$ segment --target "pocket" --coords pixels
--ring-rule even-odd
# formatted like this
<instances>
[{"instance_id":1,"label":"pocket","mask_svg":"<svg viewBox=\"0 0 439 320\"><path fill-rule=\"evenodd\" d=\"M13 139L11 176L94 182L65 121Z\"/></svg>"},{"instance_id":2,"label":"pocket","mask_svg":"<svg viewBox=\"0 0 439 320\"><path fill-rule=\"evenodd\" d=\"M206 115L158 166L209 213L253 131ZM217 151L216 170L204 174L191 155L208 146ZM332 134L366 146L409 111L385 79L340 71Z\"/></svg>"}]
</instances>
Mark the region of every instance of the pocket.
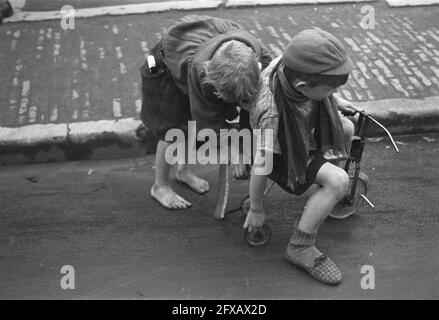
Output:
<instances>
[{"instance_id":1,"label":"pocket","mask_svg":"<svg viewBox=\"0 0 439 320\"><path fill-rule=\"evenodd\" d=\"M145 63L142 67L141 71L142 79L142 99L144 103L157 112L159 111L160 107L160 97L162 93L161 87L165 76L164 68L159 69L156 73L151 73L149 70L148 65L145 61Z\"/></svg>"}]
</instances>

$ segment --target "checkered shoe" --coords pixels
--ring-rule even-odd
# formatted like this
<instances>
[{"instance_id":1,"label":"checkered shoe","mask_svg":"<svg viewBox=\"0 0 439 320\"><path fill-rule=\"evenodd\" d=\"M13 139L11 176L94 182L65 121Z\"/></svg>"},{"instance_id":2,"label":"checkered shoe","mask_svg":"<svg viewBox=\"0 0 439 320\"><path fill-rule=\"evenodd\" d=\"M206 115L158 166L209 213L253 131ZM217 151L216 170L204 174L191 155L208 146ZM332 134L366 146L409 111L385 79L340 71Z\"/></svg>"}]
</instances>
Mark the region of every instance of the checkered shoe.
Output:
<instances>
[{"instance_id":1,"label":"checkered shoe","mask_svg":"<svg viewBox=\"0 0 439 320\"><path fill-rule=\"evenodd\" d=\"M341 272L330 258L325 256L326 255L322 255L315 259L313 267L305 267L305 270L313 277L319 281L325 284L330 285L337 285L341 283L342 277Z\"/></svg>"},{"instance_id":2,"label":"checkered shoe","mask_svg":"<svg viewBox=\"0 0 439 320\"><path fill-rule=\"evenodd\" d=\"M292 259L285 251L285 259L294 265L303 269L308 273L314 278L323 283L329 285L337 285L341 283L342 277L341 273L333 261L329 258L322 254L314 260L314 265L311 267L305 265L296 260Z\"/></svg>"}]
</instances>

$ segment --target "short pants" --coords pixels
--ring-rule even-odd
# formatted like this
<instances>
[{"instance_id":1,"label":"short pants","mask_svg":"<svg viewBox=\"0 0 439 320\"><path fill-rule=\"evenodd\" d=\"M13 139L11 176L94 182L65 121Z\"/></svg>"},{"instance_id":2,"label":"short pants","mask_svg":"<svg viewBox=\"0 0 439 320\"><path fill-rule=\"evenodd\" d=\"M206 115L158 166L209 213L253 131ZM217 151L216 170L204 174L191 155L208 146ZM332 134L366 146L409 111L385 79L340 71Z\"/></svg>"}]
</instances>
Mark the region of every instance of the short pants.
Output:
<instances>
[{"instance_id":1,"label":"short pants","mask_svg":"<svg viewBox=\"0 0 439 320\"><path fill-rule=\"evenodd\" d=\"M296 186L295 190L292 190L288 185L288 171L281 155L279 154L273 154L273 169L271 173L268 177L276 183L283 189L288 192L296 195L300 195L304 193L315 181L317 174L320 169L327 161L323 156L323 154L319 153L318 154L312 155L312 159L307 167L306 174L305 178L306 180L304 184L300 184Z\"/></svg>"},{"instance_id":2,"label":"short pants","mask_svg":"<svg viewBox=\"0 0 439 320\"><path fill-rule=\"evenodd\" d=\"M174 128L183 130L186 134L188 121L191 119L189 97L179 89L165 64L163 63L162 52L162 43L160 40L151 51L151 55L153 55L156 61L157 69L156 73L150 73L147 62L141 67L142 87L142 105L140 118L155 137L160 140L164 140L167 131Z\"/></svg>"}]
</instances>

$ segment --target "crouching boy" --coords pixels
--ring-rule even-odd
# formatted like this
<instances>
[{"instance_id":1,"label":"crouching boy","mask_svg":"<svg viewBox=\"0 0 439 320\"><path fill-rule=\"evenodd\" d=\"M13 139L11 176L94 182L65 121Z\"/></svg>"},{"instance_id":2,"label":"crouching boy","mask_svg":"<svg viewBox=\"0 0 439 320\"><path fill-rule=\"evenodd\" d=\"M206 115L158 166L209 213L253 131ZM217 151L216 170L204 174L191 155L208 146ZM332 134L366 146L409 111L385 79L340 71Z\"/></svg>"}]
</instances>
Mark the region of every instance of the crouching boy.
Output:
<instances>
[{"instance_id":1,"label":"crouching boy","mask_svg":"<svg viewBox=\"0 0 439 320\"><path fill-rule=\"evenodd\" d=\"M349 177L345 171L327 160L346 156L354 128L353 123L345 118L341 118L337 109L338 101L346 105L346 100L341 100L331 94L347 81L351 67L351 62L342 44L331 34L319 29L301 31L291 41L281 57L276 58L261 74L261 86L254 105L249 109L251 126L255 129L262 129L262 136L271 137L263 131L272 130L273 139L261 139L257 144L255 158L250 180L250 208L244 226L251 231L255 228L261 227L265 218L263 206L263 195L268 177L289 193L299 195L303 193L314 183L320 187L309 198L301 216L294 225L292 237L285 252L285 258L292 264L305 269L311 276L326 284L335 285L341 283L341 273L335 264L315 247L315 240L318 229L338 201L347 195L349 187ZM273 159L271 172L261 172L260 168L271 168L265 164L261 164L263 159Z\"/></svg>"}]
</instances>

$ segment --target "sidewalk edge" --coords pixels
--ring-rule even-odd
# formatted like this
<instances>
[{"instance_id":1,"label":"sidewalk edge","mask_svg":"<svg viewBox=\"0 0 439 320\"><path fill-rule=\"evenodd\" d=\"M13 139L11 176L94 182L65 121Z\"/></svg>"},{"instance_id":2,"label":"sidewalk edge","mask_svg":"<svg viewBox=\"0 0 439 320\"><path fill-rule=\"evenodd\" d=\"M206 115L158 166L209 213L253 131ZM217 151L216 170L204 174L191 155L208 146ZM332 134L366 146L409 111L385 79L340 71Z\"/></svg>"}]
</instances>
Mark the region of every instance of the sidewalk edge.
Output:
<instances>
[{"instance_id":1,"label":"sidewalk edge","mask_svg":"<svg viewBox=\"0 0 439 320\"><path fill-rule=\"evenodd\" d=\"M174 10L182 10L215 9L223 4L223 0L186 0L182 1L173 1L123 5L102 7L75 9L75 18L86 18L109 15L118 15L139 14L164 12ZM3 23L24 22L30 22L52 20L60 20L63 16L62 7L60 10L42 11L19 11L11 17L4 19ZM71 14L66 11L64 15Z\"/></svg>"},{"instance_id":2,"label":"sidewalk edge","mask_svg":"<svg viewBox=\"0 0 439 320\"><path fill-rule=\"evenodd\" d=\"M75 9L75 18L86 18L109 15L117 15L140 14L165 12L169 11L178 10L188 11L189 10L196 10L215 9L223 6L226 8L234 8L254 6L292 5L306 5L331 4L362 3L375 2L379 0L280 0L194 0L185 0L181 1L175 1L157 2L138 4L132 4L102 7L86 8ZM3 23L24 22L31 22L51 20L59 20L63 18L63 14L70 17L70 14L66 8L64 13L60 7L60 10L40 11L18 11L11 17L3 19Z\"/></svg>"},{"instance_id":3,"label":"sidewalk edge","mask_svg":"<svg viewBox=\"0 0 439 320\"><path fill-rule=\"evenodd\" d=\"M0 136L5 138L0 141L0 164L32 163L37 162L60 161L133 157L143 156L154 151L154 146L151 140L146 146L137 139L135 131L142 121L130 118L115 120L101 120L93 122L81 122L66 124L37 124L16 128L0 127ZM355 107L368 111L379 121L387 127L392 134L409 134L439 131L439 95L421 100L413 99L397 99L379 100L364 102L354 102ZM379 136L384 134L377 127L371 126L369 132L371 136Z\"/></svg>"}]
</instances>

